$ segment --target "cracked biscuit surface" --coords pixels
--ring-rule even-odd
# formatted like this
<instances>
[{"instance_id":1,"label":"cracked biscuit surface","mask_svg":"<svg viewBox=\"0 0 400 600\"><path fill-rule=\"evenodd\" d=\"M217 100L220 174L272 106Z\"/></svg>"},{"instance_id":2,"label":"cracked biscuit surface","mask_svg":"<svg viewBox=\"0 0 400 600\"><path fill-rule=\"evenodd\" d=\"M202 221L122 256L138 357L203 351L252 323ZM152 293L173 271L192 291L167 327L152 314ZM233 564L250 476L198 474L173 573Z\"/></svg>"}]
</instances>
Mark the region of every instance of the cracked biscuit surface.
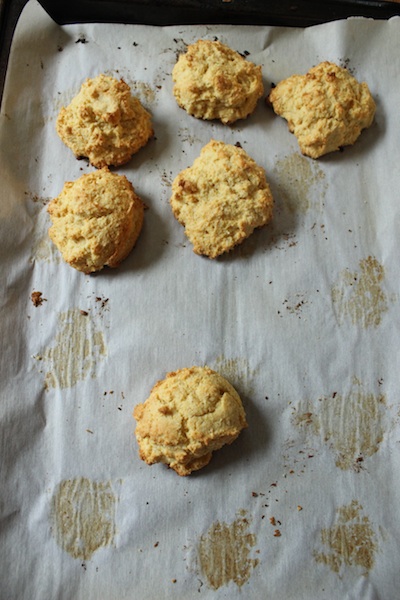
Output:
<instances>
[{"instance_id":1,"label":"cracked biscuit surface","mask_svg":"<svg viewBox=\"0 0 400 600\"><path fill-rule=\"evenodd\" d=\"M200 40L188 46L186 53L180 55L178 60L173 69L172 76L174 83L173 93L178 104L194 117L207 120L218 119L225 124L232 123L237 120L245 118L253 112L259 99L264 93L262 78L261 67L243 58L240 54L218 41Z\"/></svg>"},{"instance_id":2,"label":"cracked biscuit surface","mask_svg":"<svg viewBox=\"0 0 400 600\"><path fill-rule=\"evenodd\" d=\"M195 253L214 258L228 251L251 235L255 228L263 226L272 218L273 200L270 188L264 171L242 148L219 141L212 140L201 149L200 157L196 158L192 166L182 171L173 181L170 203L175 217L185 228L185 233L192 244Z\"/></svg>"},{"instance_id":3,"label":"cracked biscuit surface","mask_svg":"<svg viewBox=\"0 0 400 600\"><path fill-rule=\"evenodd\" d=\"M117 166L127 163L136 152L145 145L153 134L151 119L149 112L143 107L138 98L132 96L130 88L122 79L118 80L113 77L101 74L94 78L85 80L79 92L67 107L61 109L56 122L56 129L60 138L74 153L77 158L87 157L91 164L99 169L105 166Z\"/></svg>"},{"instance_id":4,"label":"cracked biscuit surface","mask_svg":"<svg viewBox=\"0 0 400 600\"><path fill-rule=\"evenodd\" d=\"M164 380L157 382L146 401L136 406L133 414L137 423L135 433L139 447L140 458L148 464L164 463L181 475L185 476L207 465L211 459L213 451L233 442L247 425L245 413L240 397L231 384L219 374L207 367L198 367L194 366L169 373Z\"/></svg>"},{"instance_id":5,"label":"cracked biscuit surface","mask_svg":"<svg viewBox=\"0 0 400 600\"><path fill-rule=\"evenodd\" d=\"M142 201L136 194L132 185L125 176L112 173L105 167L97 171L83 175L74 182L66 182L59 196L50 202L48 209L52 224L49 230L49 236L61 253L65 261L77 270L87 273L101 270L104 266L117 267L133 248L141 231L144 217L144 207Z\"/></svg>"},{"instance_id":6,"label":"cracked biscuit surface","mask_svg":"<svg viewBox=\"0 0 400 600\"><path fill-rule=\"evenodd\" d=\"M312 68L304 75L294 75L280 82L269 94L269 99L275 113L287 120L289 129L297 138L302 153L312 158L316 158L345 146L354 144L363 129L371 125L375 114L376 106L367 84L358 82L347 70L331 62L325 61Z\"/></svg>"}]
</instances>

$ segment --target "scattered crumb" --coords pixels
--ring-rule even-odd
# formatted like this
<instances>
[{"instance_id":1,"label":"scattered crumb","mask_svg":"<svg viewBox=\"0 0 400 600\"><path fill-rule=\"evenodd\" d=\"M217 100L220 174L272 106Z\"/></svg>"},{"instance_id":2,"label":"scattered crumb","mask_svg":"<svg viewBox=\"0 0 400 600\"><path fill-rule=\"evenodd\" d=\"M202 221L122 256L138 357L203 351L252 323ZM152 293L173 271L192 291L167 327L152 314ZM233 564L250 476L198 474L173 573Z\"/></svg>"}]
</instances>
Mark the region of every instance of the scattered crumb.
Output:
<instances>
[{"instance_id":1,"label":"scattered crumb","mask_svg":"<svg viewBox=\"0 0 400 600\"><path fill-rule=\"evenodd\" d=\"M302 506L298 505L297 508L298 512L299 511L303 510Z\"/></svg>"},{"instance_id":2,"label":"scattered crumb","mask_svg":"<svg viewBox=\"0 0 400 600\"><path fill-rule=\"evenodd\" d=\"M271 525L275 526L276 525L276 521L275 517L270 517L270 520L269 518Z\"/></svg>"},{"instance_id":3,"label":"scattered crumb","mask_svg":"<svg viewBox=\"0 0 400 600\"><path fill-rule=\"evenodd\" d=\"M281 535L281 533L279 529L275 529L274 533L274 537L280 537Z\"/></svg>"},{"instance_id":4,"label":"scattered crumb","mask_svg":"<svg viewBox=\"0 0 400 600\"><path fill-rule=\"evenodd\" d=\"M47 301L47 299L43 297L42 296L42 292L38 291L33 291L31 295L31 298L32 302L35 307L41 306L44 301Z\"/></svg>"}]
</instances>

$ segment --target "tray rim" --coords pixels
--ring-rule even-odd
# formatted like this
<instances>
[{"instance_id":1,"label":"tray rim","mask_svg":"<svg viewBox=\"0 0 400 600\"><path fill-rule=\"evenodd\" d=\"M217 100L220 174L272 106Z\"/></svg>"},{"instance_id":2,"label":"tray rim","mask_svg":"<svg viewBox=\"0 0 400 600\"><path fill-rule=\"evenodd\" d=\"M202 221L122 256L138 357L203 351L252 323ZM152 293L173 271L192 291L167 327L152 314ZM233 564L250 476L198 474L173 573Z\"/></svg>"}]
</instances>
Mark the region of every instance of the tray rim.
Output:
<instances>
[{"instance_id":1,"label":"tray rim","mask_svg":"<svg viewBox=\"0 0 400 600\"><path fill-rule=\"evenodd\" d=\"M58 25L95 22L126 23L162 26L172 25L207 24L257 25L297 27L306 27L340 19L358 16L386 20L395 16L400 16L400 3L395 0L324 0L323 4L318 0L297 0L295 4L290 0L275 0L267 3L263 0L70 0L66 2L59 2L55 0L38 0L39 4ZM0 0L0 109L1 109L9 57L14 33L19 19L25 6L29 0Z\"/></svg>"}]
</instances>

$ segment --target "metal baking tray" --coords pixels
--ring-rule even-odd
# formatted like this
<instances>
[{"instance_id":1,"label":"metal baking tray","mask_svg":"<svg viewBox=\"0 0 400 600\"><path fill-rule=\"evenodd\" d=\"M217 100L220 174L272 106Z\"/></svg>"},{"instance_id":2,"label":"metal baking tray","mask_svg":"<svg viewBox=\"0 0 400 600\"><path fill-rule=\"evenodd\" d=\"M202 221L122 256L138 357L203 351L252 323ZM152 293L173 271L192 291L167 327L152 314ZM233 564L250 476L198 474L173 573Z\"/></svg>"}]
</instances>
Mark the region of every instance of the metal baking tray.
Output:
<instances>
[{"instance_id":1,"label":"metal baking tray","mask_svg":"<svg viewBox=\"0 0 400 600\"><path fill-rule=\"evenodd\" d=\"M69 0L65 3L54 0L40 0L41 5L56 23L65 24L91 22L130 23L161 26L180 24L220 24L265 25L305 27L352 16L360 16L378 19L387 19L400 13L400 4L392 1L357 0L280 0L268 2L264 0ZM22 11L28 0L0 0L0 105L2 98L9 54L15 28Z\"/></svg>"}]
</instances>

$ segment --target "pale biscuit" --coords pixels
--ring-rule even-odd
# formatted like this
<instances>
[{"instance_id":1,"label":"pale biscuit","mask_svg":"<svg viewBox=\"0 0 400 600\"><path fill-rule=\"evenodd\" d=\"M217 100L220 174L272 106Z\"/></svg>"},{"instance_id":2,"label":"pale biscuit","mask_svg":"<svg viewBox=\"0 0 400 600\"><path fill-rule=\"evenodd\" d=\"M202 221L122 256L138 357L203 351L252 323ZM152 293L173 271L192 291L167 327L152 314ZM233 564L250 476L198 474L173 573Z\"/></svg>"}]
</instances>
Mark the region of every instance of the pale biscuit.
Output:
<instances>
[{"instance_id":1,"label":"pale biscuit","mask_svg":"<svg viewBox=\"0 0 400 600\"><path fill-rule=\"evenodd\" d=\"M59 196L51 201L48 208L52 224L49 230L49 235L67 263L78 270L87 273L101 270L104 266L115 267L128 255L136 243L142 227L144 216L144 205L125 176L112 173L105 167L97 171L83 175L74 182L66 182Z\"/></svg>"},{"instance_id":2,"label":"pale biscuit","mask_svg":"<svg viewBox=\"0 0 400 600\"><path fill-rule=\"evenodd\" d=\"M206 120L219 119L225 124L232 123L237 120L245 118L253 112L259 99L265 93L262 80L261 66L257 66L227 46L217 41L199 40L188 46L186 53L180 55L172 71L172 77L175 84L173 90L177 103L191 115Z\"/></svg>"},{"instance_id":3,"label":"pale biscuit","mask_svg":"<svg viewBox=\"0 0 400 600\"><path fill-rule=\"evenodd\" d=\"M151 119L149 112L143 107L138 98L132 96L130 88L122 79L118 80L110 76L102 74L92 79L86 79L79 92L67 107L61 109L56 122L56 130L61 139L74 153L78 158L87 157L92 165L98 168L105 166L119 166L129 161L133 154L145 145L153 134Z\"/></svg>"},{"instance_id":4,"label":"pale biscuit","mask_svg":"<svg viewBox=\"0 0 400 600\"><path fill-rule=\"evenodd\" d=\"M196 158L192 166L182 171L173 181L170 203L175 217L185 228L185 233L192 244L195 253L214 258L228 251L251 235L255 228L265 225L272 218L273 200L270 188L267 182L265 172L242 148L219 141L212 140L201 149L200 157Z\"/></svg>"},{"instance_id":5,"label":"pale biscuit","mask_svg":"<svg viewBox=\"0 0 400 600\"><path fill-rule=\"evenodd\" d=\"M211 459L212 453L226 444L231 444L247 425L245 413L240 397L231 384L219 374L207 367L190 367L169 373L164 380L157 382L146 401L136 406L133 415L137 422L135 433L139 447L139 453L142 460L149 464L164 463L174 470L180 475L184 476L207 465Z\"/></svg>"},{"instance_id":6,"label":"pale biscuit","mask_svg":"<svg viewBox=\"0 0 400 600\"><path fill-rule=\"evenodd\" d=\"M275 113L286 119L290 130L297 138L301 152L309 157L316 158L345 146L354 144L363 129L370 126L375 114L376 106L366 83L359 83L348 70L326 61L312 68L304 75L294 75L280 82L269 94L269 99Z\"/></svg>"}]
</instances>

